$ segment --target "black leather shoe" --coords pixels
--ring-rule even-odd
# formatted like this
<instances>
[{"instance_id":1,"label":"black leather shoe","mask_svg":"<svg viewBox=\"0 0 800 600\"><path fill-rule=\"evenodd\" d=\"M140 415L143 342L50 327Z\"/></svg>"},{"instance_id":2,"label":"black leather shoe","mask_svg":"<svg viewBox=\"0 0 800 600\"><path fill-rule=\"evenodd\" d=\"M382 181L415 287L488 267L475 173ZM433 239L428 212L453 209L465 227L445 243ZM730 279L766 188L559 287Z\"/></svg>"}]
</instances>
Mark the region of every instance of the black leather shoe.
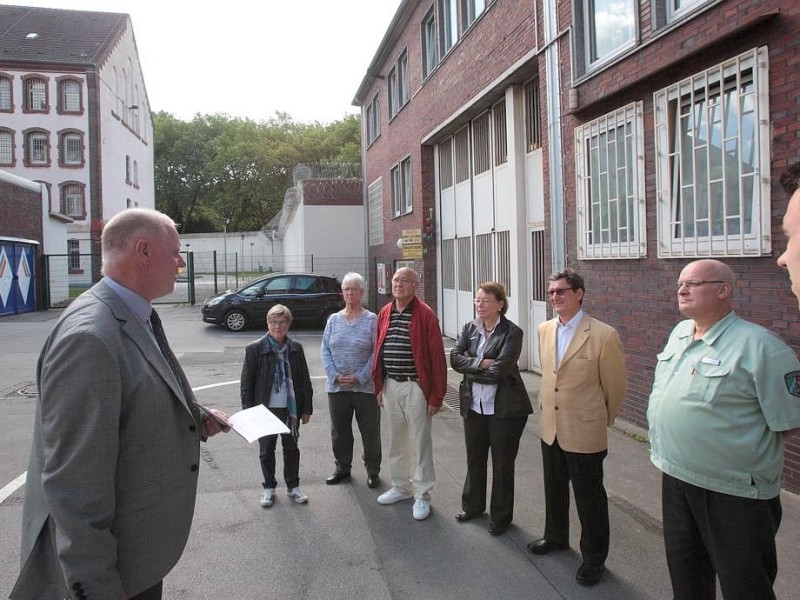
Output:
<instances>
[{"instance_id":1,"label":"black leather shoe","mask_svg":"<svg viewBox=\"0 0 800 600\"><path fill-rule=\"evenodd\" d=\"M558 544L550 542L544 538L540 538L527 544L527 547L532 554L541 555L547 554L553 551L562 550L566 550L569 546L565 544Z\"/></svg>"},{"instance_id":2,"label":"black leather shoe","mask_svg":"<svg viewBox=\"0 0 800 600\"><path fill-rule=\"evenodd\" d=\"M373 489L378 487L380 483L380 479L378 474L369 474L368 476L367 483L368 487Z\"/></svg>"},{"instance_id":3,"label":"black leather shoe","mask_svg":"<svg viewBox=\"0 0 800 600\"><path fill-rule=\"evenodd\" d=\"M576 580L580 585L587 586L593 586L599 582L605 569L604 565L594 565L582 564L576 574Z\"/></svg>"},{"instance_id":4,"label":"black leather shoe","mask_svg":"<svg viewBox=\"0 0 800 600\"><path fill-rule=\"evenodd\" d=\"M495 536L499 536L503 534L507 530L507 526L498 526L491 522L489 529L490 535Z\"/></svg>"},{"instance_id":5,"label":"black leather shoe","mask_svg":"<svg viewBox=\"0 0 800 600\"><path fill-rule=\"evenodd\" d=\"M459 511L455 516L456 521L460 523L466 522L478 516L483 513L468 513L464 511Z\"/></svg>"},{"instance_id":6,"label":"black leather shoe","mask_svg":"<svg viewBox=\"0 0 800 600\"><path fill-rule=\"evenodd\" d=\"M326 485L334 485L339 483L342 481L350 479L351 475L350 472L337 471L332 474L326 478Z\"/></svg>"}]
</instances>

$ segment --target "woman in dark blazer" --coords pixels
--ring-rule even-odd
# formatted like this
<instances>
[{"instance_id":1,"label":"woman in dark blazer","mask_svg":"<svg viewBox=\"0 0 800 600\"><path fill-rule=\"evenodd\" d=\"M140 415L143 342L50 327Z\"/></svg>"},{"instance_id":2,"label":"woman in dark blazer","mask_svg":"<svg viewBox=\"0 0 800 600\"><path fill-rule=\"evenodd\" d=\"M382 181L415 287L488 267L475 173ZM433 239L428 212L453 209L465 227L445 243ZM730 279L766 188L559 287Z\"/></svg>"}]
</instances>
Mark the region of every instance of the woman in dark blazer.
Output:
<instances>
[{"instance_id":1,"label":"woman in dark blazer","mask_svg":"<svg viewBox=\"0 0 800 600\"><path fill-rule=\"evenodd\" d=\"M518 452L519 442L529 414L533 412L530 400L520 375L517 363L522 347L523 331L505 317L508 306L504 286L496 282L487 282L479 285L475 299L476 319L467 323L450 354L451 368L464 375L460 388L460 403L464 426L467 461L467 474L462 493L462 511L456 514L456 521L465 522L482 514L486 509L487 460L491 449L493 480L491 495L489 532L496 536L505 532L513 518L515 460Z\"/></svg>"},{"instance_id":2,"label":"woman in dark blazer","mask_svg":"<svg viewBox=\"0 0 800 600\"><path fill-rule=\"evenodd\" d=\"M289 433L280 435L284 459L283 472L289 497L299 505L308 502L308 497L299 486L299 471L300 451L298 447L299 425L308 423L313 410L312 399L313 391L306 359L302 345L287 336L293 315L287 307L277 304L268 311L267 320L268 334L246 346L240 385L242 409L262 404L289 427ZM272 435L259 438L260 462L264 479L259 505L266 508L274 504L277 484L275 469L275 453L278 435Z\"/></svg>"}]
</instances>

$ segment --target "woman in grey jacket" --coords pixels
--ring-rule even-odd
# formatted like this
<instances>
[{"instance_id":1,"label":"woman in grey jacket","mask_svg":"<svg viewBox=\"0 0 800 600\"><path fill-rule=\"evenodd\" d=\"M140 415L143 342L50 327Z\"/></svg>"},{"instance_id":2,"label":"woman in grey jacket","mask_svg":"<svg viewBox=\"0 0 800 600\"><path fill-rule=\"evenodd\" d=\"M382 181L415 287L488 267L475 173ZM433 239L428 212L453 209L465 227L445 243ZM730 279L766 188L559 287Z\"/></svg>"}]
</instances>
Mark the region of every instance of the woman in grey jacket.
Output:
<instances>
[{"instance_id":1,"label":"woman in grey jacket","mask_svg":"<svg viewBox=\"0 0 800 600\"><path fill-rule=\"evenodd\" d=\"M270 309L267 315L268 334L247 346L240 385L242 407L246 409L262 403L280 419L286 423L291 433L281 435L284 464L284 479L290 496L297 504L307 503L308 497L299 487L299 467L300 453L297 443L299 436L299 424L307 424L313 411L312 400L313 391L303 346L287 337L292 318L291 310L278 303ZM270 507L274 502L277 483L275 476L275 452L278 435L259 438L260 462L264 479L260 503L262 507Z\"/></svg>"},{"instance_id":2,"label":"woman in grey jacket","mask_svg":"<svg viewBox=\"0 0 800 600\"><path fill-rule=\"evenodd\" d=\"M482 514L486 509L487 460L491 449L493 480L491 495L489 532L495 536L505 533L513 518L515 461L521 436L532 407L517 365L522 346L523 331L505 317L508 305L504 286L496 282L485 282L478 287L475 299L476 319L467 323L450 354L451 368L464 375L460 388L460 403L464 426L468 470L462 493L462 511L456 514L456 521L465 522Z\"/></svg>"}]
</instances>

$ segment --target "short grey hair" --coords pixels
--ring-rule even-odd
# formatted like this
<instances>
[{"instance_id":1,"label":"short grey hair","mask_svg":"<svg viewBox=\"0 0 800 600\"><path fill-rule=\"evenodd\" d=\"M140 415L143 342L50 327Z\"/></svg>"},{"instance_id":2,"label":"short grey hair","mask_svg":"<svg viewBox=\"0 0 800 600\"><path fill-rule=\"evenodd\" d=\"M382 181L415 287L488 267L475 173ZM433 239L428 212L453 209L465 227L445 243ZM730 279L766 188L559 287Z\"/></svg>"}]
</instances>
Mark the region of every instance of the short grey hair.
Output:
<instances>
[{"instance_id":1,"label":"short grey hair","mask_svg":"<svg viewBox=\"0 0 800 600\"><path fill-rule=\"evenodd\" d=\"M341 287L344 288L351 284L356 284L361 290L365 290L365 281L362 275L358 273L354 272L349 272L343 277Z\"/></svg>"},{"instance_id":2,"label":"short grey hair","mask_svg":"<svg viewBox=\"0 0 800 600\"><path fill-rule=\"evenodd\" d=\"M285 317L290 325L292 321L292 314L289 308L284 305L280 304L275 304L268 312L266 318L267 321L275 317Z\"/></svg>"}]
</instances>

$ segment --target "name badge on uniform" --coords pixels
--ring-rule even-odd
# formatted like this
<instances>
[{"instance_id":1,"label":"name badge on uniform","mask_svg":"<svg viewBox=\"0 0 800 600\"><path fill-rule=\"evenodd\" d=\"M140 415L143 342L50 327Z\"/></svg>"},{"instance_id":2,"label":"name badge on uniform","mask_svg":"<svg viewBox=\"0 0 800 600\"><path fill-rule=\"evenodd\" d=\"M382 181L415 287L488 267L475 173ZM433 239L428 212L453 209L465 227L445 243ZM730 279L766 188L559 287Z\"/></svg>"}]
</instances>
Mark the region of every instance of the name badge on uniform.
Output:
<instances>
[{"instance_id":1,"label":"name badge on uniform","mask_svg":"<svg viewBox=\"0 0 800 600\"><path fill-rule=\"evenodd\" d=\"M722 362L718 359L713 358L709 357L704 357L700 360L703 364L707 364L715 366L719 366Z\"/></svg>"}]
</instances>

